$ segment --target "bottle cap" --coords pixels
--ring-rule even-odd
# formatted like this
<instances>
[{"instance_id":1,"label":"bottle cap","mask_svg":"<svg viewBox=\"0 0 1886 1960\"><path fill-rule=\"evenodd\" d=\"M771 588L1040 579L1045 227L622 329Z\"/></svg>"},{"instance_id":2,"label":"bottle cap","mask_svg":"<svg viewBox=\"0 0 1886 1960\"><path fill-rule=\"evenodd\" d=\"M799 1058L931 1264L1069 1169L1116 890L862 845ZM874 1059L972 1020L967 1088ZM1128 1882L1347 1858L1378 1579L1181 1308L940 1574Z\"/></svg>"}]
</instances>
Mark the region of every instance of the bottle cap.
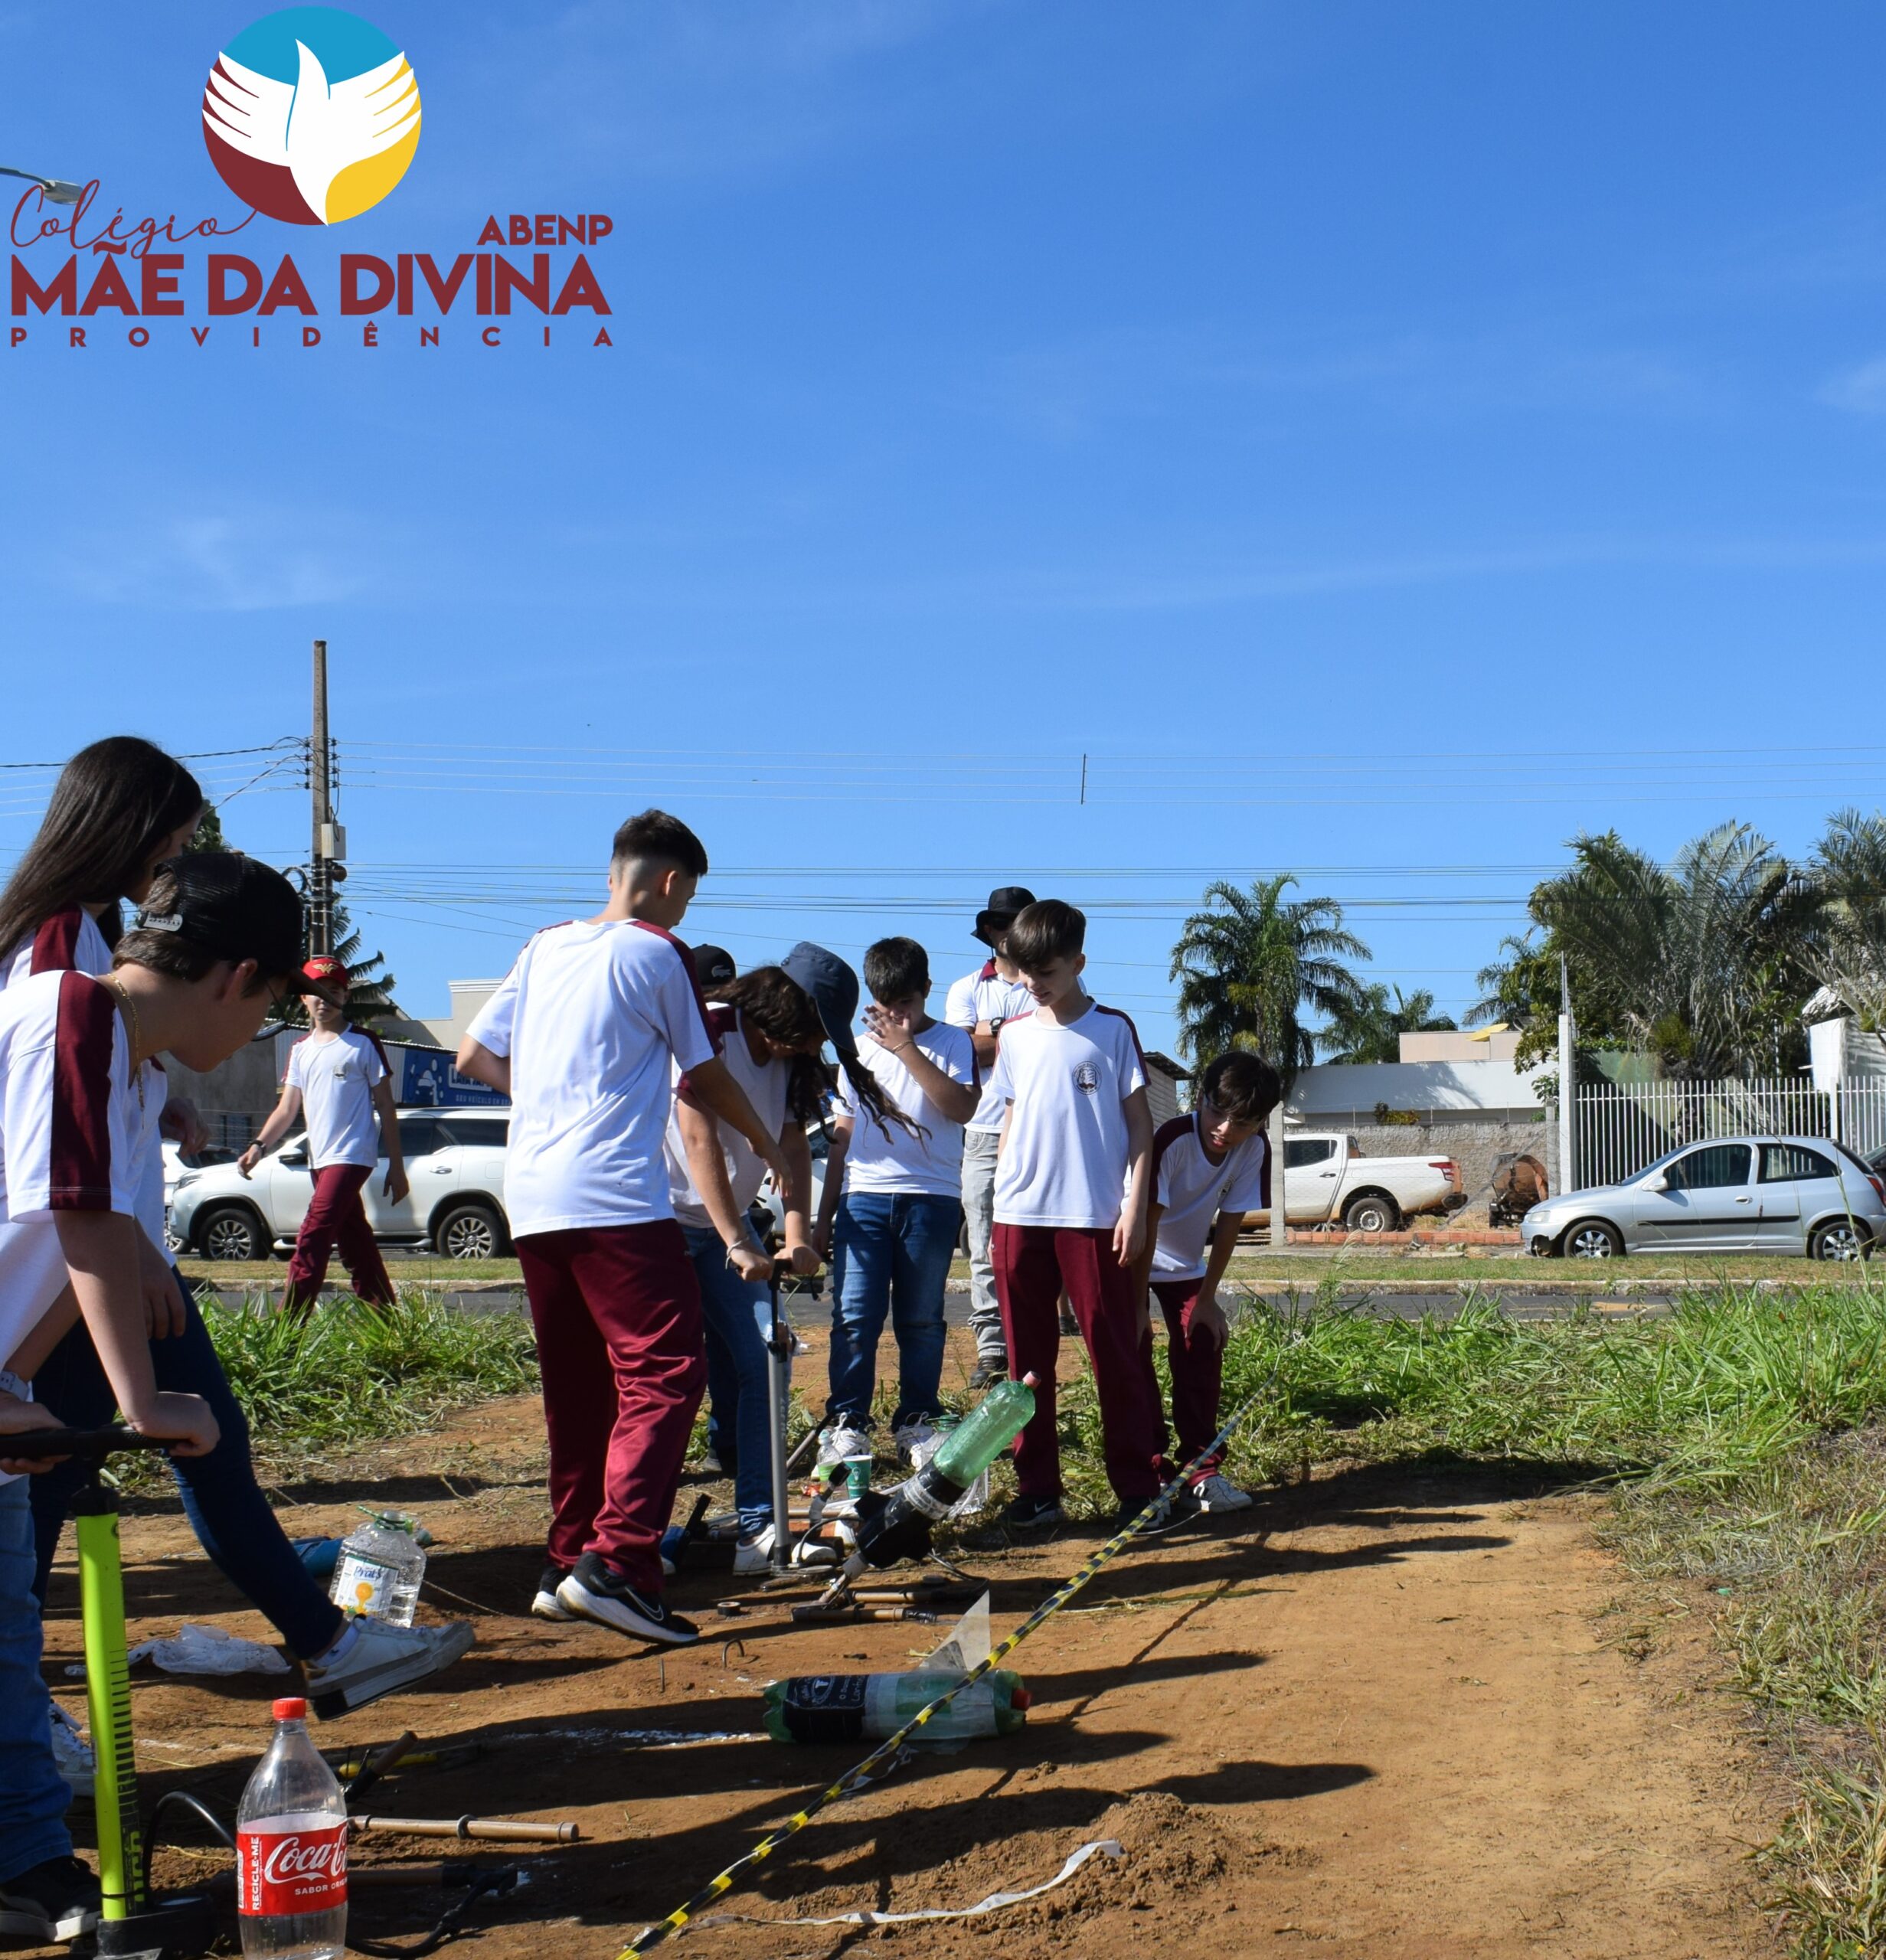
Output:
<instances>
[{"instance_id":1,"label":"bottle cap","mask_svg":"<svg viewBox=\"0 0 1886 1960\"><path fill-rule=\"evenodd\" d=\"M272 1707L273 1717L278 1720L305 1720L307 1714L307 1702L304 1697L283 1697L273 1701Z\"/></svg>"}]
</instances>

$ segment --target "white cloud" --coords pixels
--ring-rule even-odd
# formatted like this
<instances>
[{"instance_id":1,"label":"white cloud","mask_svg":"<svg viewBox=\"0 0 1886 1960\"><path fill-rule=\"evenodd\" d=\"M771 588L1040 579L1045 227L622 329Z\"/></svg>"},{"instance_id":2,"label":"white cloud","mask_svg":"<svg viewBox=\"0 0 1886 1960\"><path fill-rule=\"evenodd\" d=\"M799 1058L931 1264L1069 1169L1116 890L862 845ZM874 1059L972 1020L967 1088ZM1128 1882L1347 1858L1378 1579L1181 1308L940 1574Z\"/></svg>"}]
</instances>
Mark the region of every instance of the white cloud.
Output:
<instances>
[{"instance_id":1,"label":"white cloud","mask_svg":"<svg viewBox=\"0 0 1886 1960\"><path fill-rule=\"evenodd\" d=\"M933 0L728 0L728 4L647 4L625 8L616 0L581 0L546 24L530 15L527 41L503 47L482 62L485 82L510 103L525 77L525 106L538 126L538 140L573 161L626 169L649 178L724 177L822 149L861 128L898 122L903 92L853 82L937 31L966 24L976 8Z\"/></svg>"},{"instance_id":2,"label":"white cloud","mask_svg":"<svg viewBox=\"0 0 1886 1960\"><path fill-rule=\"evenodd\" d=\"M1131 328L1035 347L995 361L965 387L974 403L1051 441L1076 441L1119 422L1165 418L1189 403L1216 422L1230 412L1270 415L1307 400L1345 397L1412 420L1452 420L1484 413L1627 413L1691 415L1714 411L1728 394L1718 377L1654 348L1573 341L1525 326L1478 335L1358 335L1311 352L1261 345L1212 327L1175 330Z\"/></svg>"},{"instance_id":3,"label":"white cloud","mask_svg":"<svg viewBox=\"0 0 1886 1960\"><path fill-rule=\"evenodd\" d=\"M1861 364L1832 378L1819 390L1819 399L1828 404L1857 413L1871 415L1886 413L1886 354Z\"/></svg>"},{"instance_id":4,"label":"white cloud","mask_svg":"<svg viewBox=\"0 0 1886 1960\"><path fill-rule=\"evenodd\" d=\"M150 606L168 610L247 612L332 603L357 596L371 581L363 564L363 540L345 537L343 526L281 512L237 517L205 514L168 518L92 536L83 558L66 554L57 561L57 573L68 587L96 603Z\"/></svg>"}]
</instances>

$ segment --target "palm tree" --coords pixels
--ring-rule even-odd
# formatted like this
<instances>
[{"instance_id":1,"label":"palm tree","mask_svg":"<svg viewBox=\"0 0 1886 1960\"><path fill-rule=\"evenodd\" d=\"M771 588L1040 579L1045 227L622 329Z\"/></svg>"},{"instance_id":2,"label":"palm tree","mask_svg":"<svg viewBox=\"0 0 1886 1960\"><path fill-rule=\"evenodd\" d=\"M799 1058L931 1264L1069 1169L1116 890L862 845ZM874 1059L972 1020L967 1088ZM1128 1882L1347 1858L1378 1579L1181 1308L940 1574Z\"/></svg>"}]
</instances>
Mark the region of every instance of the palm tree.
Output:
<instances>
[{"instance_id":1,"label":"palm tree","mask_svg":"<svg viewBox=\"0 0 1886 1960\"><path fill-rule=\"evenodd\" d=\"M1820 985L1868 1032L1886 1030L1886 818L1877 813L1869 818L1851 808L1830 817L1826 833L1816 847L1810 871L1823 900L1822 930L1809 950L1807 964Z\"/></svg>"},{"instance_id":2,"label":"palm tree","mask_svg":"<svg viewBox=\"0 0 1886 1960\"><path fill-rule=\"evenodd\" d=\"M1341 904L1329 897L1288 901L1283 895L1297 880L1282 874L1244 889L1226 881L1214 881L1203 894L1205 908L1186 919L1172 954L1170 976L1178 982L1178 1042L1183 1054L1198 1062L1234 1047L1263 1054L1276 1061L1286 1087L1314 1060L1316 1038L1299 1017L1306 1007L1327 1020L1355 1008L1362 998L1362 986L1343 961L1371 958L1368 947L1342 927Z\"/></svg>"},{"instance_id":3,"label":"palm tree","mask_svg":"<svg viewBox=\"0 0 1886 1960\"><path fill-rule=\"evenodd\" d=\"M1450 1016L1435 1014L1433 993L1423 988L1405 996L1398 985L1391 989L1381 983L1365 985L1357 1001L1340 1006L1316 1038L1332 1062L1340 1063L1395 1062L1400 1060L1400 1037L1405 1033L1451 1031L1457 1025Z\"/></svg>"},{"instance_id":4,"label":"palm tree","mask_svg":"<svg viewBox=\"0 0 1886 1960\"><path fill-rule=\"evenodd\" d=\"M1691 841L1668 868L1623 843L1615 832L1577 838L1571 870L1535 887L1528 908L1548 936L1542 952L1568 959L1574 1005L1584 1037L1625 1043L1656 1056L1672 1076L1713 1079L1778 1067L1784 1045L1799 1043L1798 1007L1809 986L1806 956L1817 936L1822 900L1815 886L1749 827L1730 822Z\"/></svg>"}]
</instances>

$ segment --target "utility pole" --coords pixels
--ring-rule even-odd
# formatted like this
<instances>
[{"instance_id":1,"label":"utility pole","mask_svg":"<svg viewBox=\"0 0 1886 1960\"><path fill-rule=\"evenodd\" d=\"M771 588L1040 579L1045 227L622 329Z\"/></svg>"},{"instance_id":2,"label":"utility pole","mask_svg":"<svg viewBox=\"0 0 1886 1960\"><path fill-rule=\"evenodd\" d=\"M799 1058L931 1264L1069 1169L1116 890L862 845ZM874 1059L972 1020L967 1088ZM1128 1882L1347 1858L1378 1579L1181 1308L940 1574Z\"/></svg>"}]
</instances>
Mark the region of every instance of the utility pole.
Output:
<instances>
[{"instance_id":1,"label":"utility pole","mask_svg":"<svg viewBox=\"0 0 1886 1960\"><path fill-rule=\"evenodd\" d=\"M333 949L333 897L336 873L334 861L344 855L344 836L333 820L327 688L327 642L318 638L312 642L312 720L310 747L312 850L308 895L309 951L313 954L331 953Z\"/></svg>"},{"instance_id":2,"label":"utility pole","mask_svg":"<svg viewBox=\"0 0 1886 1960\"><path fill-rule=\"evenodd\" d=\"M1560 956L1561 1003L1558 1021L1558 1132L1559 1184L1555 1196L1577 1187L1575 1152L1575 1118L1574 1030L1569 986L1568 968L1564 954Z\"/></svg>"},{"instance_id":3,"label":"utility pole","mask_svg":"<svg viewBox=\"0 0 1886 1960\"><path fill-rule=\"evenodd\" d=\"M1287 1246L1288 1236L1285 1178L1285 1097L1281 1093L1269 1117L1267 1135L1271 1201L1269 1210L1269 1243L1280 1251ZM1275 1060L1280 1082L1288 1078L1287 1059L1283 1039L1280 1037Z\"/></svg>"}]
</instances>

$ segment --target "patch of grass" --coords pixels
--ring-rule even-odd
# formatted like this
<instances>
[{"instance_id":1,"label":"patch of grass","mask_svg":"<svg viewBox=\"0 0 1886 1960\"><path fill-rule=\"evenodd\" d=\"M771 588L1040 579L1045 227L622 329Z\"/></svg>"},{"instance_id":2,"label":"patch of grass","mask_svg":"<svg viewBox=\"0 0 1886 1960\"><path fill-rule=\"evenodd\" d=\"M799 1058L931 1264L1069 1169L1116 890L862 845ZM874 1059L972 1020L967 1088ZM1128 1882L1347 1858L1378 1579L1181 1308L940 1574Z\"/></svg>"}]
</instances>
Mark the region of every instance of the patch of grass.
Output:
<instances>
[{"instance_id":1,"label":"patch of grass","mask_svg":"<svg viewBox=\"0 0 1886 1960\"><path fill-rule=\"evenodd\" d=\"M275 1314L205 1308L205 1322L233 1388L251 1424L259 1457L276 1462L351 1442L423 1430L456 1406L535 1388L538 1380L531 1325L521 1317L463 1315L410 1292L386 1308L353 1300L329 1304L304 1321Z\"/></svg>"},{"instance_id":2,"label":"patch of grass","mask_svg":"<svg viewBox=\"0 0 1886 1960\"><path fill-rule=\"evenodd\" d=\"M515 1258L465 1260L436 1256L404 1255L387 1253L390 1273L396 1288L420 1283L452 1286L469 1283L505 1282L521 1287L521 1266ZM266 1298L279 1295L287 1273L285 1258L242 1261L212 1261L186 1253L178 1263L187 1279L223 1289L245 1289Z\"/></svg>"},{"instance_id":3,"label":"patch of grass","mask_svg":"<svg viewBox=\"0 0 1886 1960\"><path fill-rule=\"evenodd\" d=\"M1470 1297L1453 1318L1378 1319L1355 1307L1255 1302L1234 1320L1224 1357L1224 1406L1228 1412L1255 1395L1259 1412L1233 1444L1237 1473L1271 1476L1290 1463L1342 1457L1382 1460L1451 1455L1569 1467L1596 1480L1630 1480L1671 1487L1720 1484L1778 1457L1816 1432L1852 1428L1886 1407L1886 1316L1871 1294L1836 1288L1770 1293L1723 1286L1689 1296L1665 1315L1616 1320L1580 1311L1554 1320L1512 1319L1486 1299ZM1081 1423L1084 1446L1097 1448L1097 1412Z\"/></svg>"}]
</instances>

